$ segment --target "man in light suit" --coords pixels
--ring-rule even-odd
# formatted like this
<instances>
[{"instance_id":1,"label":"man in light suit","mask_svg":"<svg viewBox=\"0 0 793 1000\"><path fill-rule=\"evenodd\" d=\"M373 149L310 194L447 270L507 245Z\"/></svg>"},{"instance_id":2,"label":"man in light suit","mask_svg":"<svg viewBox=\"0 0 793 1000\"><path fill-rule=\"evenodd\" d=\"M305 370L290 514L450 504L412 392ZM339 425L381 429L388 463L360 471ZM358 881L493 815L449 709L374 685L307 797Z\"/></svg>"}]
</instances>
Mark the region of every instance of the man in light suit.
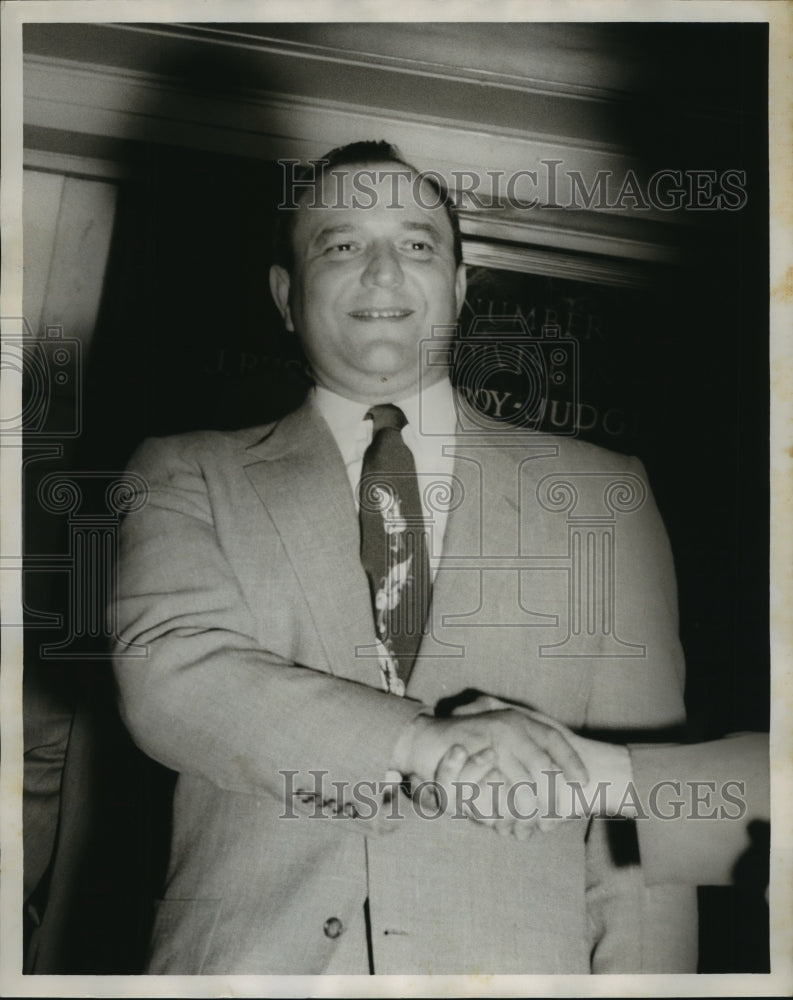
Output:
<instances>
[{"instance_id":1,"label":"man in light suit","mask_svg":"<svg viewBox=\"0 0 793 1000\"><path fill-rule=\"evenodd\" d=\"M334 152L288 221L283 257L271 271L271 287L288 329L299 336L317 384L302 407L274 424L231 433L204 432L145 442L130 465L148 483L148 502L124 521L117 609L121 640L148 645L147 660L116 659L123 718L145 752L178 772L168 883L156 916L150 973L548 973L696 971L695 901L687 888L645 887L630 849L601 821L553 822L553 805L541 789L536 797L548 819L523 837L526 799L513 792L549 769L580 777L580 761L546 715L577 729L662 731L683 721L683 663L677 635L675 581L667 539L638 462L583 444L477 420L457 408L445 364L466 286L456 216L441 191L383 143L365 143ZM361 562L356 487L372 433L372 404L399 405L422 492L433 583L430 612L411 674L395 682L375 627L376 609ZM446 772L465 776L465 801L451 778L434 786L439 809L428 808L418 790ZM574 521L596 494L602 499L594 520ZM497 699L453 710L473 690ZM599 558L601 586L583 593Z\"/></svg>"}]
</instances>

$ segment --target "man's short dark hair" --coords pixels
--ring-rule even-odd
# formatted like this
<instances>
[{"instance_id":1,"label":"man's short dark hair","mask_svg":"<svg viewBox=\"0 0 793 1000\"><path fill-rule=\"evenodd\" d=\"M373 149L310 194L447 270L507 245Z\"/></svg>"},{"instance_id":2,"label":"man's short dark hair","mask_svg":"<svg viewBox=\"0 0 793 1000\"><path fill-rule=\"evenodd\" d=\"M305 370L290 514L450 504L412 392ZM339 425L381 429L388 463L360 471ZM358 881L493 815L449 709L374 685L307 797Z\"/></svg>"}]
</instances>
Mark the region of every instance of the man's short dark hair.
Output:
<instances>
[{"instance_id":1,"label":"man's short dark hair","mask_svg":"<svg viewBox=\"0 0 793 1000\"><path fill-rule=\"evenodd\" d=\"M317 161L312 161L297 172L294 179L297 183L304 182L294 197L297 206L307 197L311 182L319 183L326 174L341 167L364 164L368 166L387 164L397 164L411 171L433 190L439 206L444 208L452 229L455 265L462 263L462 243L457 209L444 183L437 173L425 174L406 161L398 147L384 140L366 140L351 143L334 148ZM294 263L292 237L297 215L296 209L280 209L276 217L274 248L274 261L291 273Z\"/></svg>"}]
</instances>

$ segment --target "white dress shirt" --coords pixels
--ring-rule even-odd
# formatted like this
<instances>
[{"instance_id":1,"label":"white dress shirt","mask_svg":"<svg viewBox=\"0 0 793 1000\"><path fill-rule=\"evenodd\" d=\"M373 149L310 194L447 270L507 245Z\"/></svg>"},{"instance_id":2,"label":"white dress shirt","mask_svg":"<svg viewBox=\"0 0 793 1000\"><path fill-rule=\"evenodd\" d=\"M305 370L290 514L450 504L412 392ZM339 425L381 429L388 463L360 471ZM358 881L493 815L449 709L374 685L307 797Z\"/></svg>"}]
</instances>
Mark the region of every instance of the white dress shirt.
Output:
<instances>
[{"instance_id":1,"label":"white dress shirt","mask_svg":"<svg viewBox=\"0 0 793 1000\"><path fill-rule=\"evenodd\" d=\"M425 524L429 540L430 562L434 576L441 553L448 512L444 503L437 498L451 495L454 456L444 452L444 446L452 442L457 424L456 408L453 389L448 379L444 378L415 396L391 402L403 411L408 421L402 432L403 440L413 453L423 503ZM373 421L365 417L372 404L352 401L320 386L315 386L313 403L328 425L341 453L356 502L364 452L372 440ZM436 500L430 507L427 502L428 495ZM438 489L428 490L429 484L438 484Z\"/></svg>"}]
</instances>

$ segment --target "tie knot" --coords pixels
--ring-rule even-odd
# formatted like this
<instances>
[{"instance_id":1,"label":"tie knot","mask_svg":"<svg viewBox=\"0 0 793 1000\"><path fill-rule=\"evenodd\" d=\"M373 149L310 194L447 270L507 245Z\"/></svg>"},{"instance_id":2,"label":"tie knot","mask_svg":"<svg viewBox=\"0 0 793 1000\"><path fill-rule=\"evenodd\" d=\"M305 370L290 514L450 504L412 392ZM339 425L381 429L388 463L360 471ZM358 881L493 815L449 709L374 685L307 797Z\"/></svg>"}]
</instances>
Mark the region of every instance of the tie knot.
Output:
<instances>
[{"instance_id":1,"label":"tie knot","mask_svg":"<svg viewBox=\"0 0 793 1000\"><path fill-rule=\"evenodd\" d=\"M394 404L377 404L369 409L364 418L373 420L373 436L377 434L381 429L387 428L391 428L400 432L407 422L407 418L402 410Z\"/></svg>"}]
</instances>

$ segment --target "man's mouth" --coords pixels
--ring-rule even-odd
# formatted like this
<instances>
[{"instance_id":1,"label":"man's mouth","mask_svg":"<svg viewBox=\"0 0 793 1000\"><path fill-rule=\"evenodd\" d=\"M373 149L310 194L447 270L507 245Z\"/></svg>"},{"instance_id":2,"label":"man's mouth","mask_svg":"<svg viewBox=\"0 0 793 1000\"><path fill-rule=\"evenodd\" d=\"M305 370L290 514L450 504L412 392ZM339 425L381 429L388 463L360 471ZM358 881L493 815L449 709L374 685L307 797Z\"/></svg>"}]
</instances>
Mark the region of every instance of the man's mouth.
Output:
<instances>
[{"instance_id":1,"label":"man's mouth","mask_svg":"<svg viewBox=\"0 0 793 1000\"><path fill-rule=\"evenodd\" d=\"M409 316L413 313L412 309L396 307L368 308L354 310L349 312L350 316L355 319L365 320L392 319L401 319Z\"/></svg>"}]
</instances>

